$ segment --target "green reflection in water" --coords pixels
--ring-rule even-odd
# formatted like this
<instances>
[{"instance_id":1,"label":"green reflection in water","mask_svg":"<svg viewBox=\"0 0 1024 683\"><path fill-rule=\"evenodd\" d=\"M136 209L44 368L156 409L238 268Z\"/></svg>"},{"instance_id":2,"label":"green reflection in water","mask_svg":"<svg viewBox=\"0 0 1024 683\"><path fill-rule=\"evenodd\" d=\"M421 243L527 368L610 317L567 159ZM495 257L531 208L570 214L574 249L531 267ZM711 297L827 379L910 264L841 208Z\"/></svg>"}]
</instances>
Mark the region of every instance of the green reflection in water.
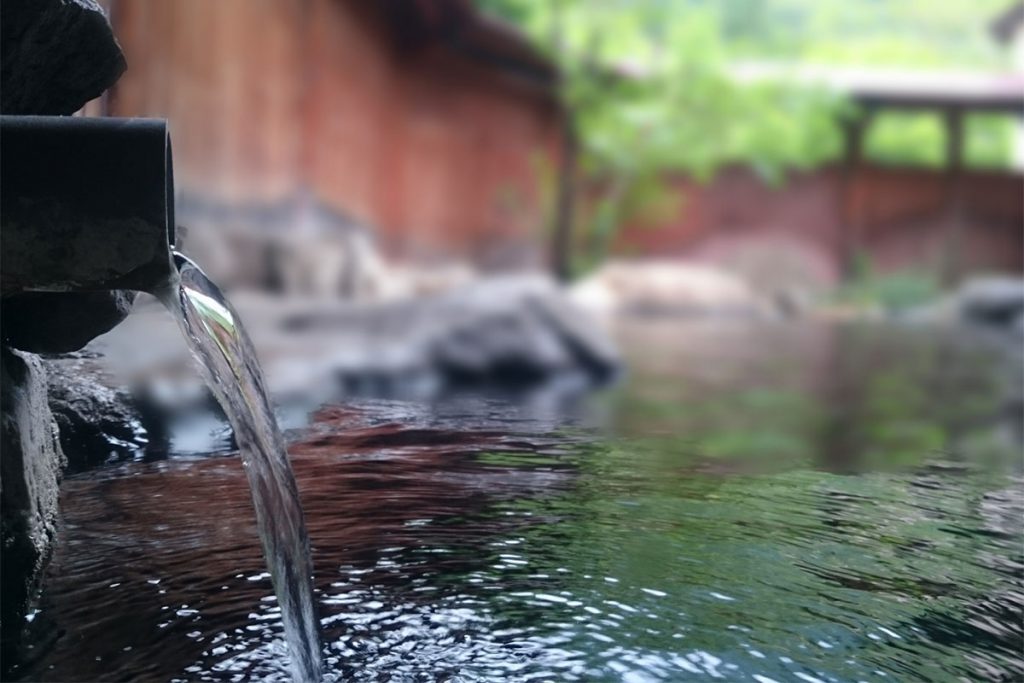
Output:
<instances>
[{"instance_id":1,"label":"green reflection in water","mask_svg":"<svg viewBox=\"0 0 1024 683\"><path fill-rule=\"evenodd\" d=\"M659 678L678 681L680 675L718 673L730 679L792 680L799 673L817 680L1013 680L1024 671L1021 621L1024 556L1019 444L1000 436L1005 385L995 356L985 348L891 330L854 328L835 333L781 331L774 343L789 350L729 359L730 372L715 372L724 355L750 347L744 329L718 331L707 346L676 351L635 347L631 378L605 399L619 436L588 444L566 458L489 452L479 462L510 468L571 472L574 480L561 493L505 503L495 512L530 519L519 537L497 543L489 567L474 580L496 587L489 604L500 620L495 628L519 629L561 651L583 679ZM667 338L681 344L695 335L672 335Z\"/></svg>"}]
</instances>

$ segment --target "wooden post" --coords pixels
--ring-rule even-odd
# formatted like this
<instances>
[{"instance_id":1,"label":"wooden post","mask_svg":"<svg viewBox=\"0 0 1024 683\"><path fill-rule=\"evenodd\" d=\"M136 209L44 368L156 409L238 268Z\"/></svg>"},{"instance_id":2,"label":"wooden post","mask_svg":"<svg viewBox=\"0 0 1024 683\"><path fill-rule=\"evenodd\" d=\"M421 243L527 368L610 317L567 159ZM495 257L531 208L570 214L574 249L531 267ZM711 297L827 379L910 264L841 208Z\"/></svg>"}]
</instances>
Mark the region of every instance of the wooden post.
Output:
<instances>
[{"instance_id":1,"label":"wooden post","mask_svg":"<svg viewBox=\"0 0 1024 683\"><path fill-rule=\"evenodd\" d=\"M870 118L863 113L852 117L846 118L841 123L844 136L844 151L840 174L839 198L840 222L837 242L838 250L838 260L841 268L843 280L849 282L856 274L856 261L863 248L862 219L861 212L863 200L858 178L863 156L863 142Z\"/></svg>"},{"instance_id":2,"label":"wooden post","mask_svg":"<svg viewBox=\"0 0 1024 683\"><path fill-rule=\"evenodd\" d=\"M944 114L946 141L946 169L945 173L946 199L946 213L944 231L942 261L942 277L945 285L952 285L961 277L963 265L963 193L963 178L964 116L960 108L950 108Z\"/></svg>"},{"instance_id":3,"label":"wooden post","mask_svg":"<svg viewBox=\"0 0 1024 683\"><path fill-rule=\"evenodd\" d=\"M561 152L559 162L556 213L554 219L551 252L551 262L554 275L559 281L566 282L571 278L571 254L573 238L572 233L576 195L576 183L578 148L578 142L571 112L563 104L561 140Z\"/></svg>"}]
</instances>

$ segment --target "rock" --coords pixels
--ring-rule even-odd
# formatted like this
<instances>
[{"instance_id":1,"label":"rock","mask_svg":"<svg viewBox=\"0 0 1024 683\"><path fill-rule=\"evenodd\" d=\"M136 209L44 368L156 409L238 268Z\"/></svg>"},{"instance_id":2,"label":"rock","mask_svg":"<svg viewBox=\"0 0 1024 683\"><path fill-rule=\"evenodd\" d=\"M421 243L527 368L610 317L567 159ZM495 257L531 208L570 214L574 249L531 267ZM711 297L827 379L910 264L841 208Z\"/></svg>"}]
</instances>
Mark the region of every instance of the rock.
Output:
<instances>
[{"instance_id":1,"label":"rock","mask_svg":"<svg viewBox=\"0 0 1024 683\"><path fill-rule=\"evenodd\" d=\"M5 0L0 7L0 113L11 115L71 115L115 82L126 68L125 60L102 10L94 0ZM36 352L62 352L80 348L93 338L109 330L129 313L134 294L127 292L90 292L86 293L34 293L5 298L0 306L5 344L24 350Z\"/></svg>"},{"instance_id":2,"label":"rock","mask_svg":"<svg viewBox=\"0 0 1024 683\"><path fill-rule=\"evenodd\" d=\"M295 296L318 297L339 297L349 301L370 302L395 301L410 297L437 294L465 285L476 279L477 274L469 265L458 263L395 263L380 253L373 237L374 229L308 196L302 194L276 203L246 208L200 201L186 195L177 208L177 216L191 227L178 230L178 247L197 262L224 289L258 289Z\"/></svg>"},{"instance_id":3,"label":"rock","mask_svg":"<svg viewBox=\"0 0 1024 683\"><path fill-rule=\"evenodd\" d=\"M285 330L322 335L337 334L326 362L352 387L402 386L409 377L440 392L469 383L498 388L543 383L563 375L578 374L597 384L608 379L619 367L617 352L607 335L566 298L566 294L551 279L536 274L487 278L437 296L330 311L316 310L286 316L280 323ZM289 343L302 345L294 339Z\"/></svg>"},{"instance_id":4,"label":"rock","mask_svg":"<svg viewBox=\"0 0 1024 683\"><path fill-rule=\"evenodd\" d=\"M571 402L594 386L609 380L619 369L618 353L607 335L569 301L563 288L539 274L485 279L461 289L419 299L360 305L334 299L284 298L251 292L237 292L231 297L256 346L273 397L287 428L288 419L320 404L354 396L430 400L465 392L511 394L534 405ZM80 468L143 448L151 456L169 448L202 451L230 447L230 432L216 429L223 417L196 370L172 317L147 297L141 297L136 312L115 330L93 341L84 351L46 361L53 373L51 402L72 468ZM132 387L130 396L113 387Z\"/></svg>"},{"instance_id":5,"label":"rock","mask_svg":"<svg viewBox=\"0 0 1024 683\"><path fill-rule=\"evenodd\" d=\"M131 396L126 391L117 391L89 378L87 374L70 372L57 363L47 362L46 367L48 376L49 406L58 427L60 442L70 470L75 471L135 453L146 446L147 440L140 412L135 406Z\"/></svg>"},{"instance_id":6,"label":"rock","mask_svg":"<svg viewBox=\"0 0 1024 683\"><path fill-rule=\"evenodd\" d=\"M340 219L331 220L329 211L324 206L297 211L295 223L288 230L279 232L269 239L270 266L280 290L295 294L337 296L352 300L363 300L373 295L379 287L382 262L368 231L360 226Z\"/></svg>"},{"instance_id":7,"label":"rock","mask_svg":"<svg viewBox=\"0 0 1024 683\"><path fill-rule=\"evenodd\" d=\"M81 349L92 339L110 330L124 319L131 311L136 294L130 291L54 293L44 292L24 293L0 300L0 316L3 320L3 342L11 347L36 353L63 353Z\"/></svg>"},{"instance_id":8,"label":"rock","mask_svg":"<svg viewBox=\"0 0 1024 683\"><path fill-rule=\"evenodd\" d=\"M61 474L66 464L54 419L48 405L46 373L38 357L3 346L0 350L0 534L2 545L0 556L0 637L5 674L14 659L27 608L31 604L55 535ZM100 6L92 0L5 0L0 6L0 113L11 115L71 115L114 83L127 66ZM2 299L3 338L21 349L60 351L76 349L120 322L129 312L135 295L116 291L75 294L30 293Z\"/></svg>"},{"instance_id":9,"label":"rock","mask_svg":"<svg viewBox=\"0 0 1024 683\"><path fill-rule=\"evenodd\" d=\"M594 380L602 380L614 372L617 362L610 343L598 329L585 326L578 312L566 302L562 293L552 281L538 276L508 276L482 281L476 285L447 294L426 306L424 324L428 326L423 345L425 364L438 368L447 384L455 384L468 381L519 384L542 381L560 373L594 374Z\"/></svg>"},{"instance_id":10,"label":"rock","mask_svg":"<svg viewBox=\"0 0 1024 683\"><path fill-rule=\"evenodd\" d=\"M177 217L190 227L179 231L178 247L202 265L204 270L224 289L248 288L308 296L338 296L348 299L364 299L378 287L381 261L366 226L305 194L300 194L278 202L246 207L225 203L202 201L185 193L177 207Z\"/></svg>"},{"instance_id":11,"label":"rock","mask_svg":"<svg viewBox=\"0 0 1024 683\"><path fill-rule=\"evenodd\" d=\"M680 262L658 261L643 261L631 262L620 261L609 263L573 288L572 299L580 306L595 313L635 312L661 314L767 314L771 309L770 304L741 279L717 269Z\"/></svg>"},{"instance_id":12,"label":"rock","mask_svg":"<svg viewBox=\"0 0 1024 683\"><path fill-rule=\"evenodd\" d=\"M367 304L303 297L290 298L243 291L233 292L231 297L255 344L273 397L281 403L317 403L351 395L429 399L467 388L525 393L542 392L551 384L573 384L582 390L610 379L620 367L617 351L606 332L568 299L565 289L540 274L483 279L452 291L416 299ZM99 376L109 386L136 386L133 395L150 438L160 443L160 425L174 415L174 404L190 404L196 412L211 412L201 382L173 320L162 308L141 296L135 312L118 328L94 341L81 353L91 355L77 372ZM189 383L198 389L190 393Z\"/></svg>"},{"instance_id":13,"label":"rock","mask_svg":"<svg viewBox=\"0 0 1024 683\"><path fill-rule=\"evenodd\" d=\"M910 324L951 326L967 326L994 339L1019 347L1019 337L1024 337L1024 278L991 276L971 279L965 282L954 292L900 314L899 319Z\"/></svg>"},{"instance_id":14,"label":"rock","mask_svg":"<svg viewBox=\"0 0 1024 683\"><path fill-rule=\"evenodd\" d=\"M23 616L33 597L54 536L58 510L59 484L65 460L57 435L56 426L47 403L47 387L45 371L39 359L32 355L4 348L0 349L0 397L3 406L0 414L2 457L0 461L0 532L2 543L0 582L3 598L0 602L0 623L5 661L10 661L23 623Z\"/></svg>"},{"instance_id":15,"label":"rock","mask_svg":"<svg viewBox=\"0 0 1024 683\"><path fill-rule=\"evenodd\" d=\"M806 313L820 295L831 290L837 285L840 276L833 256L827 248L787 234L788 227L769 223L760 227L756 235L748 232L733 233L728 231L710 236L699 244L690 254L690 258L715 269L733 275L749 285L759 294L777 301L785 314Z\"/></svg>"},{"instance_id":16,"label":"rock","mask_svg":"<svg viewBox=\"0 0 1024 683\"><path fill-rule=\"evenodd\" d=\"M956 295L959 313L964 321L988 328L999 329L1018 334L1024 325L1024 279L1009 277L988 277L969 280L964 284Z\"/></svg>"},{"instance_id":17,"label":"rock","mask_svg":"<svg viewBox=\"0 0 1024 683\"><path fill-rule=\"evenodd\" d=\"M111 86L126 69L126 63L102 9L94 0L5 0L0 7L0 112L7 114L34 115L70 115Z\"/></svg>"}]
</instances>

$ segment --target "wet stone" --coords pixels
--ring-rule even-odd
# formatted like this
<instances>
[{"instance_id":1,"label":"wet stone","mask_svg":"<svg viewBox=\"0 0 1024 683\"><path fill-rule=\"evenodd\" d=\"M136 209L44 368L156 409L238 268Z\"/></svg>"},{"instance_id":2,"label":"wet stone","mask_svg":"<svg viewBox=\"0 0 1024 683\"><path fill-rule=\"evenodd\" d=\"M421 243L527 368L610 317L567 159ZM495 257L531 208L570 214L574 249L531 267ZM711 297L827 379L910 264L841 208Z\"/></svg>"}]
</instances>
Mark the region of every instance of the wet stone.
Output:
<instances>
[{"instance_id":1,"label":"wet stone","mask_svg":"<svg viewBox=\"0 0 1024 683\"><path fill-rule=\"evenodd\" d=\"M3 660L8 661L17 644L24 615L37 586L54 538L58 513L59 484L65 460L57 435L56 427L47 403L45 370L37 357L2 347L0 351L0 453L0 470L2 485L0 496L0 534L2 538L0 557L0 583L3 599L0 603L0 628L2 632Z\"/></svg>"},{"instance_id":2,"label":"wet stone","mask_svg":"<svg viewBox=\"0 0 1024 683\"><path fill-rule=\"evenodd\" d=\"M147 433L143 426L142 417L130 394L125 391L112 389L94 380L88 375L67 370L57 363L47 363L50 409L58 426L61 445L67 458L69 471L76 471L95 465L129 456L142 450L148 442Z\"/></svg>"},{"instance_id":3,"label":"wet stone","mask_svg":"<svg viewBox=\"0 0 1024 683\"><path fill-rule=\"evenodd\" d=\"M0 9L0 112L12 115L70 115L111 86L125 70L126 63L101 7L92 0L5 0Z\"/></svg>"},{"instance_id":4,"label":"wet stone","mask_svg":"<svg viewBox=\"0 0 1024 683\"><path fill-rule=\"evenodd\" d=\"M3 331L4 343L12 347L35 353L62 353L81 349L94 338L108 331L121 322L132 310L135 293L128 291L66 293L32 292L4 298L0 304L0 314L4 322Z\"/></svg>"}]
</instances>

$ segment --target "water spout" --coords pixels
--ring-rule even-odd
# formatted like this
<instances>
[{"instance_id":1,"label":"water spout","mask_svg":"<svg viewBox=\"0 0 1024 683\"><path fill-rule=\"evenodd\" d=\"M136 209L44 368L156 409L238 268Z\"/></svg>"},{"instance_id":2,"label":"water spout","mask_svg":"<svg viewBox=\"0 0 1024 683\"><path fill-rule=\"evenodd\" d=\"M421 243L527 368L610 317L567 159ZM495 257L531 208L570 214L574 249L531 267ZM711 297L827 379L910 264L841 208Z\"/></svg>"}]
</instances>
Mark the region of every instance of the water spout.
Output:
<instances>
[{"instance_id":1,"label":"water spout","mask_svg":"<svg viewBox=\"0 0 1024 683\"><path fill-rule=\"evenodd\" d=\"M34 116L1 116L0 121L0 195L4 200L0 223L4 240L0 261L0 288L4 297L24 292L76 292L110 290L152 291L160 288L172 273L170 249L175 242L174 192L170 141L165 120Z\"/></svg>"}]
</instances>

